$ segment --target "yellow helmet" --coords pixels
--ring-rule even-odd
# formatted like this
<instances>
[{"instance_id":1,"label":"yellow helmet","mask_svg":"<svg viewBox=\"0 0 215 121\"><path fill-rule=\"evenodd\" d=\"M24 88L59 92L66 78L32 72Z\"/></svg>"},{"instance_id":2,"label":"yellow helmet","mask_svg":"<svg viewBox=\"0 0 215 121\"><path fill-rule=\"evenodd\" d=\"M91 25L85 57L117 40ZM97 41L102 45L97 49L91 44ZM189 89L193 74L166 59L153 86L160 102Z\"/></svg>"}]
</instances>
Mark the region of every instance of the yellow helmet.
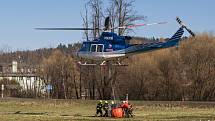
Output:
<instances>
[{"instance_id":1,"label":"yellow helmet","mask_svg":"<svg viewBox=\"0 0 215 121\"><path fill-rule=\"evenodd\" d=\"M98 103L102 103L102 100L99 100Z\"/></svg>"},{"instance_id":2,"label":"yellow helmet","mask_svg":"<svg viewBox=\"0 0 215 121\"><path fill-rule=\"evenodd\" d=\"M112 101L111 100L111 104L114 104L116 102Z\"/></svg>"}]
</instances>

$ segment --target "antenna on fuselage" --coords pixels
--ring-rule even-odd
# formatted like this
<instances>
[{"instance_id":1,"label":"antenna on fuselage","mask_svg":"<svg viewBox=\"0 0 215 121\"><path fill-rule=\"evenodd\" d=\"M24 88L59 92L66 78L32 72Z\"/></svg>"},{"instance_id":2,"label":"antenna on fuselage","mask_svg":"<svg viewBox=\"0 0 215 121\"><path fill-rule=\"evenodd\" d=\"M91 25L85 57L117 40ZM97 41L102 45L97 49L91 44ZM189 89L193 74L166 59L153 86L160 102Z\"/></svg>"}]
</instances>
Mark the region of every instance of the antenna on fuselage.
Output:
<instances>
[{"instance_id":1,"label":"antenna on fuselage","mask_svg":"<svg viewBox=\"0 0 215 121\"><path fill-rule=\"evenodd\" d=\"M110 17L108 17L110 16L106 17L104 25L105 29L104 27L104 31L110 30Z\"/></svg>"}]
</instances>

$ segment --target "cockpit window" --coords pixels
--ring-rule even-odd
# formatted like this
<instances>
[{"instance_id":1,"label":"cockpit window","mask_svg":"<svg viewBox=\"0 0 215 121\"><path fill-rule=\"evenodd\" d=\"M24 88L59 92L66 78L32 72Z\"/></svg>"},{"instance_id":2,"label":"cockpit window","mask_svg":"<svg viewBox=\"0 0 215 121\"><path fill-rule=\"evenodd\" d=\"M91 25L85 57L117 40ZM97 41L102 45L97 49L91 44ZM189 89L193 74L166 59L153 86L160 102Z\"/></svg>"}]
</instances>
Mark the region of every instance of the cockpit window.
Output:
<instances>
[{"instance_id":1,"label":"cockpit window","mask_svg":"<svg viewBox=\"0 0 215 121\"><path fill-rule=\"evenodd\" d=\"M96 52L96 45L91 45L91 52Z\"/></svg>"},{"instance_id":2,"label":"cockpit window","mask_svg":"<svg viewBox=\"0 0 215 121\"><path fill-rule=\"evenodd\" d=\"M80 51L90 51L90 46L91 48L90 44L86 43L83 43L81 48Z\"/></svg>"},{"instance_id":3,"label":"cockpit window","mask_svg":"<svg viewBox=\"0 0 215 121\"><path fill-rule=\"evenodd\" d=\"M98 45L97 48L97 52L103 52L103 45Z\"/></svg>"}]
</instances>

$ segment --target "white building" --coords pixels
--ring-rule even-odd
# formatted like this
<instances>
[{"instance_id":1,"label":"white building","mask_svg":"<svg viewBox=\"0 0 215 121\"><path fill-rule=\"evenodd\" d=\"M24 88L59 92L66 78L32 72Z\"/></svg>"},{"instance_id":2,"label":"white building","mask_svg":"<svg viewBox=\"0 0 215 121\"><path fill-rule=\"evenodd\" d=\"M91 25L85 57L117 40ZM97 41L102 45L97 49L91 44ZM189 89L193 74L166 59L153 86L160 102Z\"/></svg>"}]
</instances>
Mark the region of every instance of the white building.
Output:
<instances>
[{"instance_id":1,"label":"white building","mask_svg":"<svg viewBox=\"0 0 215 121\"><path fill-rule=\"evenodd\" d=\"M13 61L12 64L0 64L0 80L4 78L6 78L10 80L15 80L19 83L23 90L38 90L36 91L44 90L44 83L43 81L36 73L37 70L36 67L33 67L26 65L19 64L15 61Z\"/></svg>"}]
</instances>

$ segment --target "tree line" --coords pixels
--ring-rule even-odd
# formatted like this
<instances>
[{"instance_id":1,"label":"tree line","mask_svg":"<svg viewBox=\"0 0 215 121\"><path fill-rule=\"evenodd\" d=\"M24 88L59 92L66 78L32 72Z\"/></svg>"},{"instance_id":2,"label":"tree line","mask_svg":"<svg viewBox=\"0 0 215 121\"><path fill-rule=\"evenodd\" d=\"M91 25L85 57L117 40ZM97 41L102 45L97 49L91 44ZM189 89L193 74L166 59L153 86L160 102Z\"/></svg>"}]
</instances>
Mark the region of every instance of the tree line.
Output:
<instances>
[{"instance_id":1,"label":"tree line","mask_svg":"<svg viewBox=\"0 0 215 121\"><path fill-rule=\"evenodd\" d=\"M53 93L54 98L82 98L83 92L87 99L110 99L114 97L120 99L124 97L124 95L128 93L130 99L141 100L185 100L204 101L215 100L215 53L214 55L215 47L215 38L211 35L203 34L193 38L189 38L182 41L178 47L171 48L138 55L132 56L122 62L128 64L128 66L111 66L111 78L107 66L79 66L75 63L78 61L70 56L64 55L62 51L57 50L53 52L49 58L44 60L42 64L46 65L44 68L44 74L51 83L56 86Z\"/></svg>"},{"instance_id":2,"label":"tree line","mask_svg":"<svg viewBox=\"0 0 215 121\"><path fill-rule=\"evenodd\" d=\"M76 63L80 60L71 54L80 48L80 43L74 44L70 46L66 46L61 44L56 48L22 52L6 53L2 54L0 58L4 59L10 62L12 61L14 57L18 57L21 55L26 59L22 59L23 63L30 63L38 66L38 75L44 80L45 84L49 84L53 85L53 90L51 93L52 98L68 99L73 98L81 99L79 98L94 99L110 99L114 97L118 99L124 98L125 94L129 94L129 99L142 100L189 100L208 101L215 100L215 53L214 55L215 47L215 39L213 35L205 34L201 34L196 37L184 39L179 46L167 49L131 56L124 60L122 63L128 64L128 66L111 66L111 72L109 72L107 66L81 66ZM141 41L137 43L143 42Z\"/></svg>"}]
</instances>

